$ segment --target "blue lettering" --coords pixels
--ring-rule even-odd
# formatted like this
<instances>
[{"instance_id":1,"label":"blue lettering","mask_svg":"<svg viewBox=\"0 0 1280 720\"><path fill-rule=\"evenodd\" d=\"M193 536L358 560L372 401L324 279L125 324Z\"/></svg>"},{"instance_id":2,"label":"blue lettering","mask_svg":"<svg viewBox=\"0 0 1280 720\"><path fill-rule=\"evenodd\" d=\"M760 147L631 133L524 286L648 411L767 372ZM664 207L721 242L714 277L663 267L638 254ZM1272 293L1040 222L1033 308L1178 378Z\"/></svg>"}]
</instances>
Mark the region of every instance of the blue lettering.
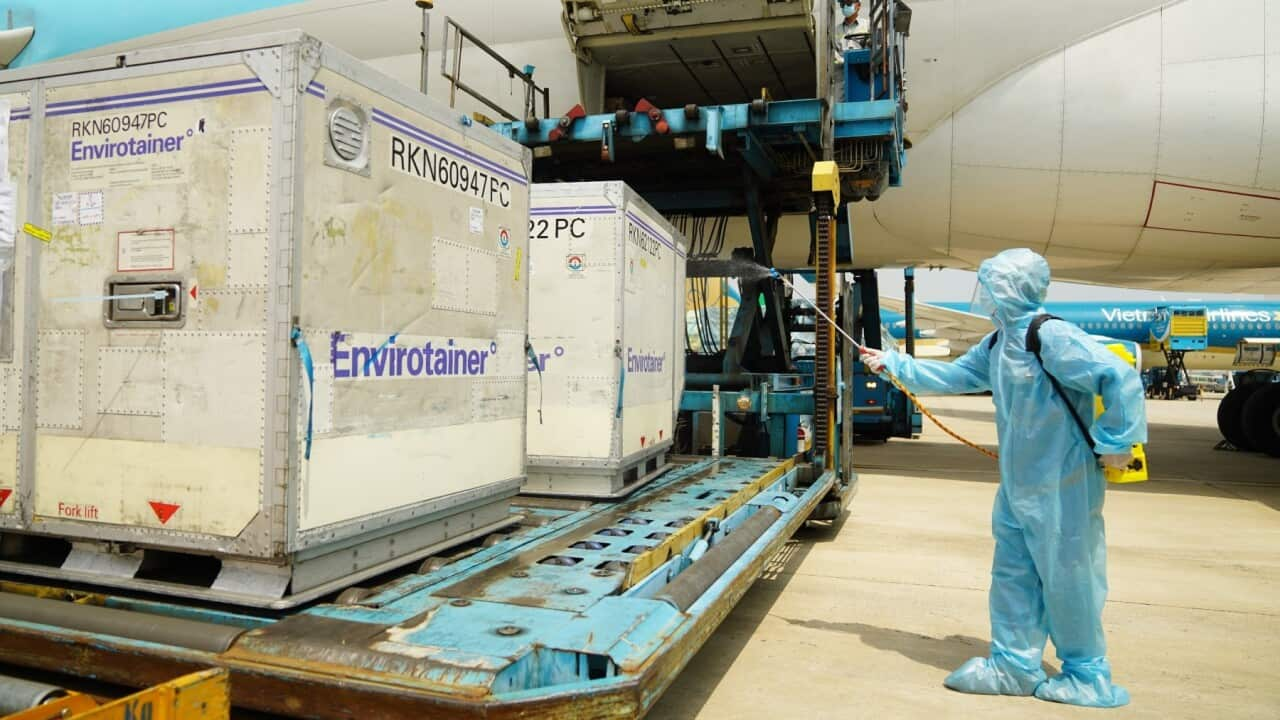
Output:
<instances>
[{"instance_id":1,"label":"blue lettering","mask_svg":"<svg viewBox=\"0 0 1280 720\"><path fill-rule=\"evenodd\" d=\"M429 342L424 345L422 350L424 359L424 373L429 376L433 374L432 360L433 354L432 344Z\"/></svg>"},{"instance_id":2,"label":"blue lettering","mask_svg":"<svg viewBox=\"0 0 1280 720\"><path fill-rule=\"evenodd\" d=\"M331 334L331 353L330 362L334 369L334 378L343 378L350 377L350 371L346 368L342 367L339 361L346 360L349 356L349 350L338 350L338 342L345 338L341 333L335 332Z\"/></svg>"},{"instance_id":3,"label":"blue lettering","mask_svg":"<svg viewBox=\"0 0 1280 720\"><path fill-rule=\"evenodd\" d=\"M639 354L633 353L631 348L627 349L627 368L628 372L639 373L658 373L662 372L665 361L666 354Z\"/></svg>"},{"instance_id":4,"label":"blue lettering","mask_svg":"<svg viewBox=\"0 0 1280 720\"><path fill-rule=\"evenodd\" d=\"M389 352L384 349L375 349L371 358L373 374L377 376L383 376L387 366L387 361L388 355L394 352L394 348ZM366 368L366 374L368 374L368 368Z\"/></svg>"},{"instance_id":5,"label":"blue lettering","mask_svg":"<svg viewBox=\"0 0 1280 720\"><path fill-rule=\"evenodd\" d=\"M75 162L148 155L181 151L185 135L158 137L149 134L144 138L132 138L122 141L113 141L108 137L103 137L100 142L91 145L79 140L72 141L70 147L71 162Z\"/></svg>"},{"instance_id":6,"label":"blue lettering","mask_svg":"<svg viewBox=\"0 0 1280 720\"><path fill-rule=\"evenodd\" d=\"M492 352L488 349L469 349L457 346L453 339L448 340L445 347L433 347L430 341L419 347L394 346L394 339L378 347L363 345L342 346L349 336L335 332L330 335L330 360L336 378L423 376L483 376L487 371L487 361Z\"/></svg>"},{"instance_id":7,"label":"blue lettering","mask_svg":"<svg viewBox=\"0 0 1280 720\"><path fill-rule=\"evenodd\" d=\"M363 367L365 370L365 375L368 376L367 367L370 359L375 351L374 348L363 346L353 346L351 350L352 368L351 377L359 377Z\"/></svg>"}]
</instances>

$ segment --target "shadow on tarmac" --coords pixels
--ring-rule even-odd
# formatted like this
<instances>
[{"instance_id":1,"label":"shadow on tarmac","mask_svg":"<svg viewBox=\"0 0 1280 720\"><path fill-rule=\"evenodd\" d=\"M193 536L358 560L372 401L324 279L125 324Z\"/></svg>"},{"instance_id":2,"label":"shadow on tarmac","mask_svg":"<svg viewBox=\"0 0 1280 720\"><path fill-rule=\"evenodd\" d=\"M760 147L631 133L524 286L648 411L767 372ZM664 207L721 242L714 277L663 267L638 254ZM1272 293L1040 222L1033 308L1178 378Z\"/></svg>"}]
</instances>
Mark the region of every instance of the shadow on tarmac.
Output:
<instances>
[{"instance_id":1,"label":"shadow on tarmac","mask_svg":"<svg viewBox=\"0 0 1280 720\"><path fill-rule=\"evenodd\" d=\"M815 544L833 541L849 517L847 510L839 520L829 525L811 525L802 527L765 567L760 576L717 630L671 686L649 716L666 720L692 720L696 718L743 649L751 639Z\"/></svg>"}]
</instances>

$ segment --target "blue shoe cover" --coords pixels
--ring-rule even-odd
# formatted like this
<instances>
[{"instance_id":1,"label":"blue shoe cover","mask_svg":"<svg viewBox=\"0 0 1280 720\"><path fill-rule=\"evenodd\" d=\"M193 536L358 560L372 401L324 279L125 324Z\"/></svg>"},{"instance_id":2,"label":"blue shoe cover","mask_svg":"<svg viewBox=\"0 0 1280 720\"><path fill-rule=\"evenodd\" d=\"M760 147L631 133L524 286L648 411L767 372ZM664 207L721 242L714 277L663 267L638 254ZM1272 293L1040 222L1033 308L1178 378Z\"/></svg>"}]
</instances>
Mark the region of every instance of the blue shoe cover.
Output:
<instances>
[{"instance_id":1,"label":"blue shoe cover","mask_svg":"<svg viewBox=\"0 0 1280 720\"><path fill-rule=\"evenodd\" d=\"M1125 706L1130 700L1128 690L1112 683L1109 665L1104 657L1082 662L1064 662L1062 673L1040 684L1035 691L1035 696L1042 700L1087 707L1110 708Z\"/></svg>"},{"instance_id":2,"label":"blue shoe cover","mask_svg":"<svg viewBox=\"0 0 1280 720\"><path fill-rule=\"evenodd\" d=\"M976 657L971 659L949 675L943 682L946 687L961 692L975 694L1025 696L1031 696L1045 680L1045 673L1038 668L1033 673L990 658Z\"/></svg>"}]
</instances>

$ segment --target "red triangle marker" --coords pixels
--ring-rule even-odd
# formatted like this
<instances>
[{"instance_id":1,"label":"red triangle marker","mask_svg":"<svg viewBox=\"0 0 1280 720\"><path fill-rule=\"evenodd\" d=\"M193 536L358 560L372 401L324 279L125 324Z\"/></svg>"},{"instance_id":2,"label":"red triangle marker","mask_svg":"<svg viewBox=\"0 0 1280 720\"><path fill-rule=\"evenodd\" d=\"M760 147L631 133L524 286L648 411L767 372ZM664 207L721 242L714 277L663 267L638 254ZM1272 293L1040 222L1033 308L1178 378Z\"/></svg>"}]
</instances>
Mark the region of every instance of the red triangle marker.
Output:
<instances>
[{"instance_id":1,"label":"red triangle marker","mask_svg":"<svg viewBox=\"0 0 1280 720\"><path fill-rule=\"evenodd\" d=\"M641 436L640 439L640 443L643 448L646 440L645 436Z\"/></svg>"},{"instance_id":2,"label":"red triangle marker","mask_svg":"<svg viewBox=\"0 0 1280 720\"><path fill-rule=\"evenodd\" d=\"M198 290L197 286L193 285L189 293L193 300L197 299L197 294Z\"/></svg>"},{"instance_id":3,"label":"red triangle marker","mask_svg":"<svg viewBox=\"0 0 1280 720\"><path fill-rule=\"evenodd\" d=\"M13 492L12 489L0 489L0 506L3 506Z\"/></svg>"},{"instance_id":4,"label":"red triangle marker","mask_svg":"<svg viewBox=\"0 0 1280 720\"><path fill-rule=\"evenodd\" d=\"M180 509L180 505L153 501L147 501L162 524L166 524L176 512Z\"/></svg>"}]
</instances>

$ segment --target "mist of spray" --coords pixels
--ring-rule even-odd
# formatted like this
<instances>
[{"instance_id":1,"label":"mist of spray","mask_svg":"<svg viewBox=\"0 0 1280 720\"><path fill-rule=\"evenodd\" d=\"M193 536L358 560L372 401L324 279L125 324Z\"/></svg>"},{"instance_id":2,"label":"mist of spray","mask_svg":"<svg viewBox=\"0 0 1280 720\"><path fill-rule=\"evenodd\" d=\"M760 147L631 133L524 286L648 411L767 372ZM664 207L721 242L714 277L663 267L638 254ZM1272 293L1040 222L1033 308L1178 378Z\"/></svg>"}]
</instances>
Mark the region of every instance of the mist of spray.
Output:
<instances>
[{"instance_id":1,"label":"mist of spray","mask_svg":"<svg viewBox=\"0 0 1280 720\"><path fill-rule=\"evenodd\" d=\"M793 284L789 281L775 268L767 269L757 265L768 275L781 281L791 289L794 294L814 309L820 316L857 349L861 353L865 354L866 348L847 333L812 300L803 293Z\"/></svg>"}]
</instances>

